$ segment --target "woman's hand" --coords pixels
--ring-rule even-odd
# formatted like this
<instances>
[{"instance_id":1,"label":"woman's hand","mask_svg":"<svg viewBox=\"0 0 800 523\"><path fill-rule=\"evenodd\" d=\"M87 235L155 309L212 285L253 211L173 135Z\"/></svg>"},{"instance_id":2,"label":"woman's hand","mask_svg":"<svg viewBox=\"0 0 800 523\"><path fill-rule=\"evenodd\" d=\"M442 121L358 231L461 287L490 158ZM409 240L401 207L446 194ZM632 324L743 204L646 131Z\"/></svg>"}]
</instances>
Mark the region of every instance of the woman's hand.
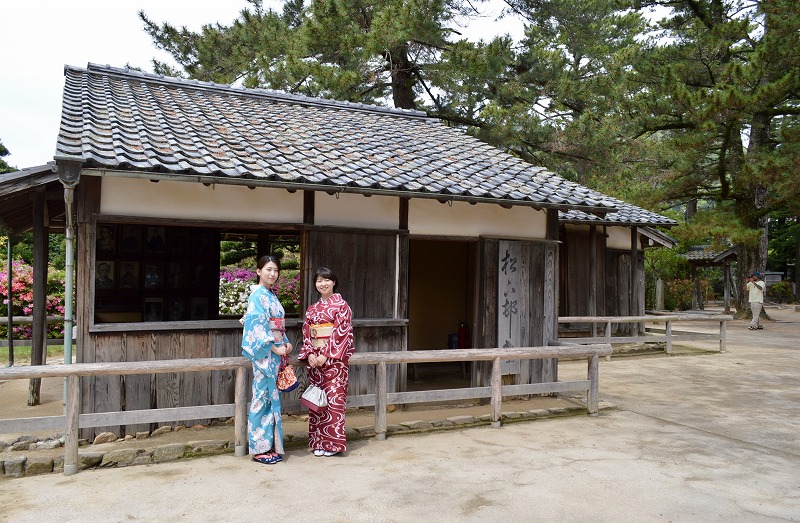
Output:
<instances>
[{"instance_id":1,"label":"woman's hand","mask_svg":"<svg viewBox=\"0 0 800 523\"><path fill-rule=\"evenodd\" d=\"M326 363L327 359L324 355L318 355L312 354L308 356L308 360L311 367L322 367Z\"/></svg>"},{"instance_id":2,"label":"woman's hand","mask_svg":"<svg viewBox=\"0 0 800 523\"><path fill-rule=\"evenodd\" d=\"M293 347L290 343L283 345L274 345L271 351L280 356L286 356L293 351Z\"/></svg>"}]
</instances>

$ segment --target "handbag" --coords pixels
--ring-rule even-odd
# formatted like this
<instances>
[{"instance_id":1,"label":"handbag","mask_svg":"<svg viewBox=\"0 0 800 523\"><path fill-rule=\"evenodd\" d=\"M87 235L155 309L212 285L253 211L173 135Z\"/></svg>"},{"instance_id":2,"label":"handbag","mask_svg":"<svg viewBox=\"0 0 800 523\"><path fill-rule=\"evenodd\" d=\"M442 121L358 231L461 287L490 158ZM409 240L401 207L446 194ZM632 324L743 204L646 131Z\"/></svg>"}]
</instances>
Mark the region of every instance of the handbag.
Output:
<instances>
[{"instance_id":1,"label":"handbag","mask_svg":"<svg viewBox=\"0 0 800 523\"><path fill-rule=\"evenodd\" d=\"M285 356L281 356L280 369L278 373L276 381L278 390L282 392L289 392L298 387L299 383L294 372L293 366L288 363L288 358Z\"/></svg>"},{"instance_id":2,"label":"handbag","mask_svg":"<svg viewBox=\"0 0 800 523\"><path fill-rule=\"evenodd\" d=\"M328 405L327 399L324 390L317 386L312 384L310 384L303 393L300 400L301 404L303 405L313 412L320 412L325 410Z\"/></svg>"}]
</instances>

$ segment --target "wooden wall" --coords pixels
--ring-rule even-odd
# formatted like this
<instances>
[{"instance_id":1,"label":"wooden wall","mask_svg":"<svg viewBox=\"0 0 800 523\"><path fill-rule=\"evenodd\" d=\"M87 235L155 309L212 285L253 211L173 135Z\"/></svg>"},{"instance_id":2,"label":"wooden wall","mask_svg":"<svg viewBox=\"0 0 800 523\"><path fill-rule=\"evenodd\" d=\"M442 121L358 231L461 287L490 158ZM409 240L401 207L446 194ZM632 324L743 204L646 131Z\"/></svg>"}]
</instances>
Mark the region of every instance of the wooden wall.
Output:
<instances>
[{"instance_id":1,"label":"wooden wall","mask_svg":"<svg viewBox=\"0 0 800 523\"><path fill-rule=\"evenodd\" d=\"M556 242L542 241L520 241L521 251L519 269L523 274L522 278L527 292L520 294L521 298L519 306L520 314L521 346L538 346L545 345L556 337L557 319L557 278L558 248ZM476 348L492 348L498 345L497 319L498 299L499 239L482 239L479 248L479 265L476 282L476 303L482 304L476 308L473 324L477 326L473 335ZM513 383L537 383L557 380L557 366L554 360L522 360L519 374L513 376ZM472 385L485 386L489 384L491 364L484 362L473 366Z\"/></svg>"}]
</instances>

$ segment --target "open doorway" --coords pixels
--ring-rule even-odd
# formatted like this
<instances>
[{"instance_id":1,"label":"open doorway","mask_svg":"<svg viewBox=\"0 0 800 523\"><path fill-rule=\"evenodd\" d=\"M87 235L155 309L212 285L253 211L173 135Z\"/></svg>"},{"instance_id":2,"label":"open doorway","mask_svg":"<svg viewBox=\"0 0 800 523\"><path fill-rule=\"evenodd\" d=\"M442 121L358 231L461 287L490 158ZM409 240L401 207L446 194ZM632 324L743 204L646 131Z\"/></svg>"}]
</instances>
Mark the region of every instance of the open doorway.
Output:
<instances>
[{"instance_id":1,"label":"open doorway","mask_svg":"<svg viewBox=\"0 0 800 523\"><path fill-rule=\"evenodd\" d=\"M472 319L474 315L476 255L478 243L474 241L454 241L450 239L410 239L410 245L408 350L471 348ZM471 384L470 365L457 363L444 363L413 364L409 366L407 390L418 390L467 387Z\"/></svg>"}]
</instances>

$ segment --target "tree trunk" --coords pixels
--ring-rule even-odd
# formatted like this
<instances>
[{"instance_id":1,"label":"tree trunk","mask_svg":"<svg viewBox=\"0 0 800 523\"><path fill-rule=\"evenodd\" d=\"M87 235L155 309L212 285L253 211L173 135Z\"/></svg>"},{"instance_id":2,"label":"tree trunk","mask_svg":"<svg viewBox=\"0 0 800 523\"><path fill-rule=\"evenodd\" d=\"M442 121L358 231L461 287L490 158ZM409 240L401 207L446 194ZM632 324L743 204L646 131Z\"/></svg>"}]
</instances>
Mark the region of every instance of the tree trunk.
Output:
<instances>
[{"instance_id":1,"label":"tree trunk","mask_svg":"<svg viewBox=\"0 0 800 523\"><path fill-rule=\"evenodd\" d=\"M415 98L413 87L414 85L413 66L408 57L408 49L407 45L401 45L391 50L386 56L392 79L392 89L393 101L395 108L408 109L416 109Z\"/></svg>"}]
</instances>

